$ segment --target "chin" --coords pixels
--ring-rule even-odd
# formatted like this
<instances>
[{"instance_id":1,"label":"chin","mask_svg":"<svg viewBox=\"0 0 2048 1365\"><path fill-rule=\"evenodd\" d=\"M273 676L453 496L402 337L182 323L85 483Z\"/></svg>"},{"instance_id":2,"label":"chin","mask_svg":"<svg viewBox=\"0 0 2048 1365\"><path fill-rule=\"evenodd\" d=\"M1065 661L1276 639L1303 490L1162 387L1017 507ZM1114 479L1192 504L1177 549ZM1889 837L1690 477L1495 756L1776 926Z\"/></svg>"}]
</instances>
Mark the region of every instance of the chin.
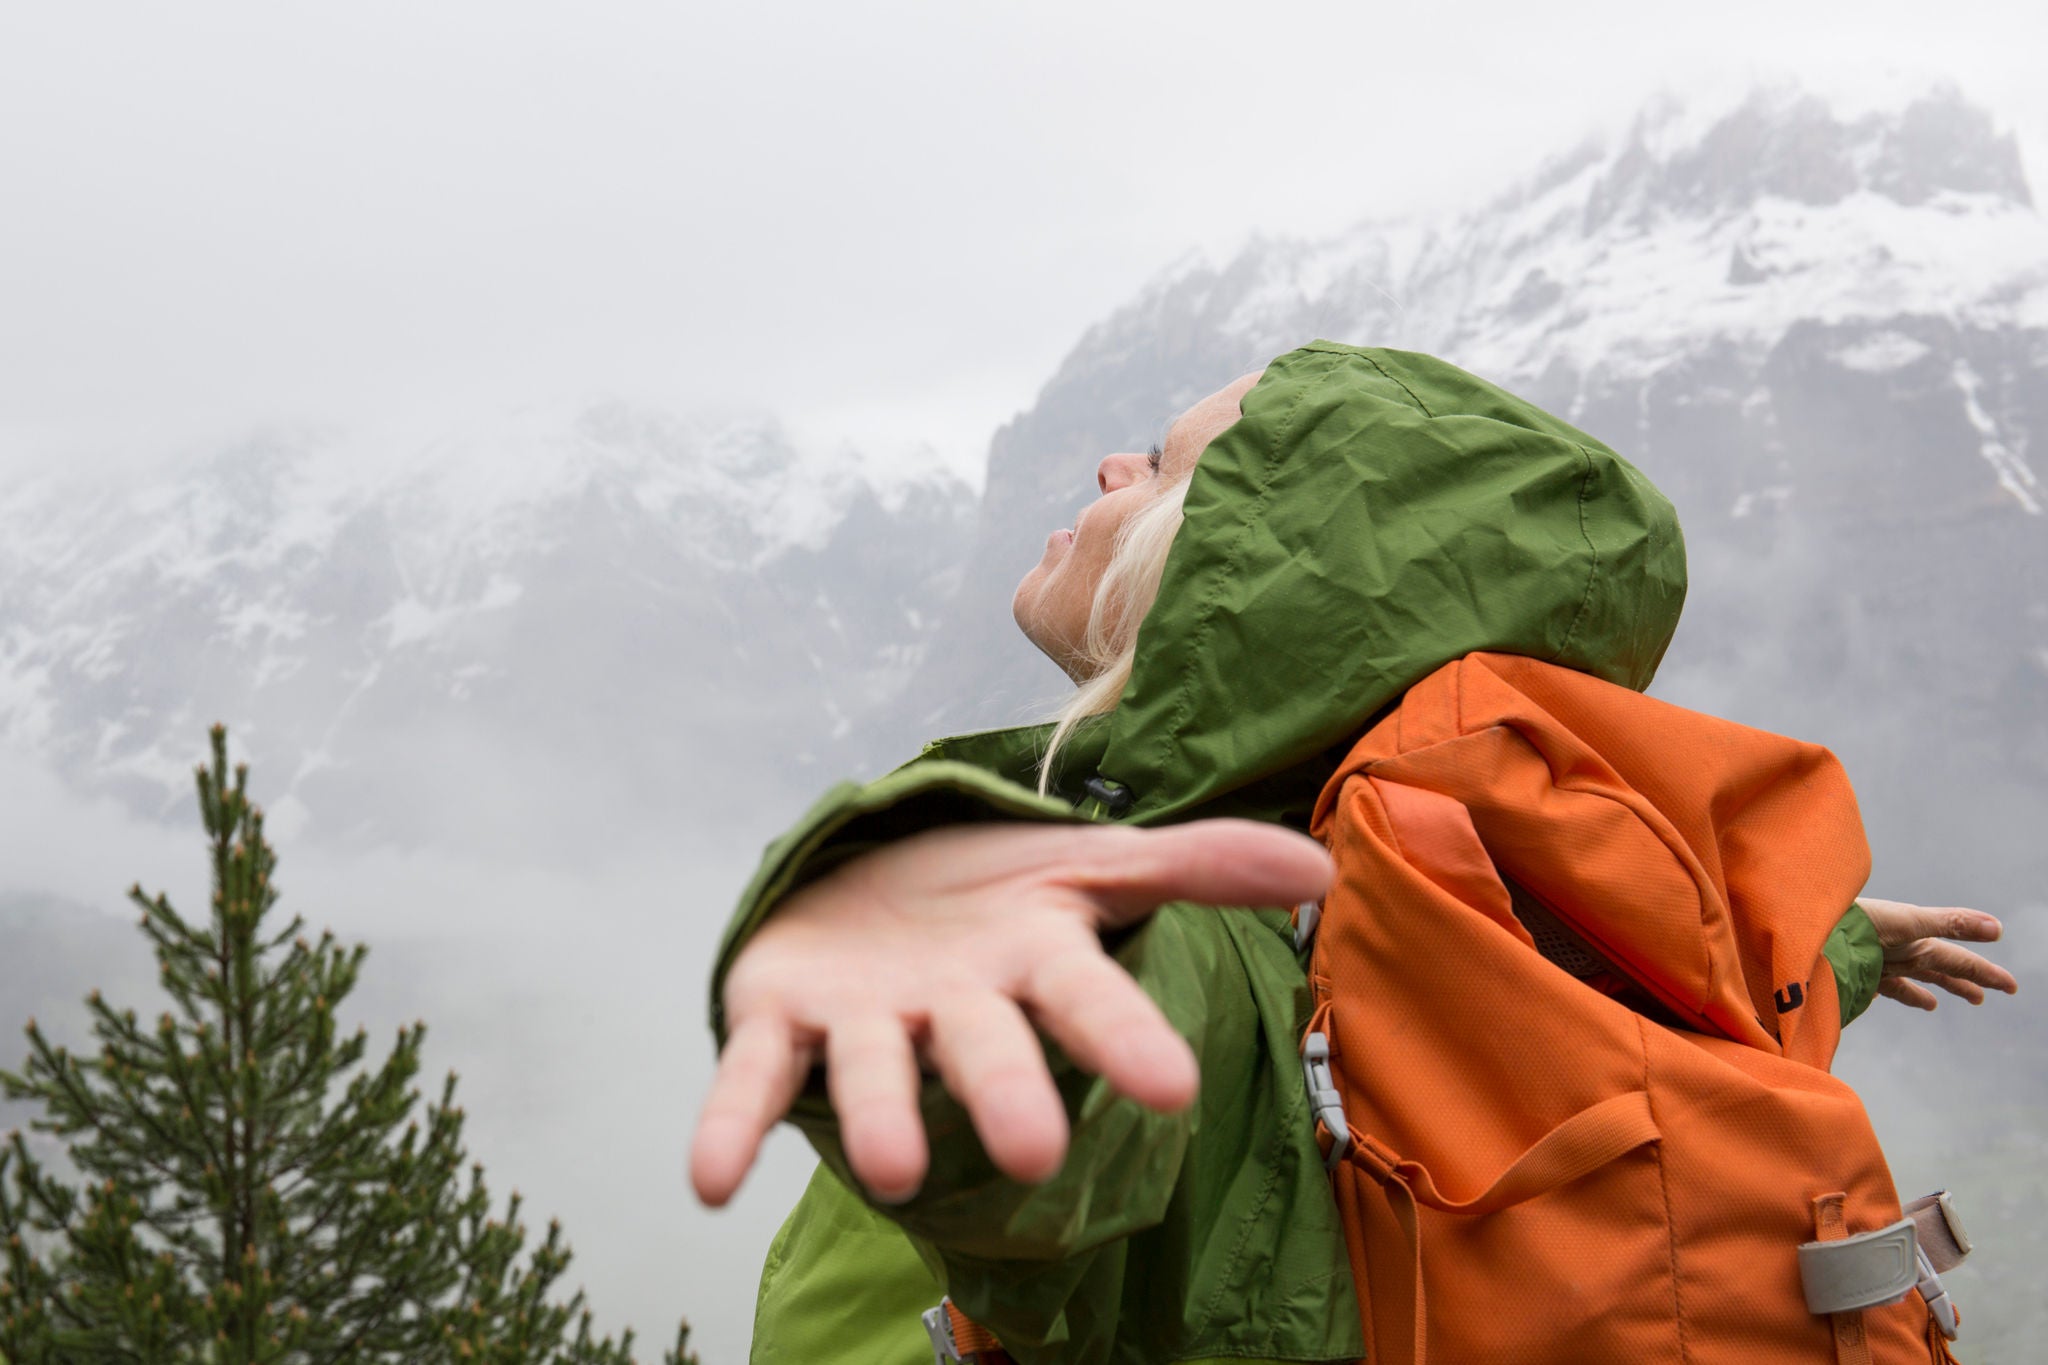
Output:
<instances>
[{"instance_id":1,"label":"chin","mask_svg":"<svg viewBox=\"0 0 2048 1365\"><path fill-rule=\"evenodd\" d=\"M1011 606L1013 618L1018 627L1035 645L1039 643L1032 626L1033 610L1038 598L1038 586L1034 581L1037 575L1034 571L1023 578L1014 591Z\"/></svg>"},{"instance_id":2,"label":"chin","mask_svg":"<svg viewBox=\"0 0 2048 1365\"><path fill-rule=\"evenodd\" d=\"M1050 630L1043 611L1042 594L1032 576L1027 576L1013 596L1012 605L1013 618L1021 632L1030 643L1049 659L1071 675L1070 652L1059 647L1057 632Z\"/></svg>"},{"instance_id":3,"label":"chin","mask_svg":"<svg viewBox=\"0 0 2048 1365\"><path fill-rule=\"evenodd\" d=\"M1077 683L1086 681L1089 673L1074 642L1085 628L1085 617L1079 620L1063 619L1061 595L1048 590L1058 587L1041 564L1026 574L1012 596L1012 615L1021 632L1045 656Z\"/></svg>"}]
</instances>

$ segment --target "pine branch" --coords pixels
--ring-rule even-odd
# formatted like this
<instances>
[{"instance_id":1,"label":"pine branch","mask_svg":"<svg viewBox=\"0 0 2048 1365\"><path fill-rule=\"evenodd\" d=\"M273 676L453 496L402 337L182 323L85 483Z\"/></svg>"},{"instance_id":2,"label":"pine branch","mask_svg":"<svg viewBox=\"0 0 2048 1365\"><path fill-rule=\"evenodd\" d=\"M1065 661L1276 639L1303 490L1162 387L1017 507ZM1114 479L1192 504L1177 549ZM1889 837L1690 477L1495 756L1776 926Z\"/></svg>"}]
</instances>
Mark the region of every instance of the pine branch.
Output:
<instances>
[{"instance_id":1,"label":"pine branch","mask_svg":"<svg viewBox=\"0 0 2048 1365\"><path fill-rule=\"evenodd\" d=\"M365 1031L338 1037L336 1010L358 981L366 949L304 938L297 916L276 928L275 861L243 767L228 768L224 731L214 730L211 759L195 777L213 879L207 920L187 921L166 898L131 889L168 1003L151 1031L95 994L88 1002L98 1055L80 1060L29 1025L30 1055L20 1076L0 1071L0 1091L41 1105L34 1129L67 1144L85 1195L40 1170L18 1132L0 1150L0 1365L55 1365L99 1361L384 1365L470 1357L523 1365L628 1365L633 1337L594 1337L582 1290L558 1300L553 1293L571 1258L558 1224L529 1251L518 1195L494 1218L481 1167L467 1166L453 1072L429 1104L416 1089L426 1025L401 1026L388 1053L372 1064ZM686 1327L669 1358L685 1363Z\"/></svg>"}]
</instances>

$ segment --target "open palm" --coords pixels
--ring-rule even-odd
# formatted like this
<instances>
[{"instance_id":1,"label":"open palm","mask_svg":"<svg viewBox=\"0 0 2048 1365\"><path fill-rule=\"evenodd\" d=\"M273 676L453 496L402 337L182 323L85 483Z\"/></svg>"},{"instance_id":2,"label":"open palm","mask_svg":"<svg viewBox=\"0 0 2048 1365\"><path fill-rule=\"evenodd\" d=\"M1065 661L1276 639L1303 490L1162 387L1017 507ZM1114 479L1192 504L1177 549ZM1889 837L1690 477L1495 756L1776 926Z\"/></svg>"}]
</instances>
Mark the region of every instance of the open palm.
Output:
<instances>
[{"instance_id":1,"label":"open palm","mask_svg":"<svg viewBox=\"0 0 2048 1365\"><path fill-rule=\"evenodd\" d=\"M1075 1061L1140 1103L1167 1112L1191 1103L1199 1083L1193 1055L1151 1000L1104 951L1101 933L1137 922L1167 900L1191 900L1220 905L1285 905L1320 896L1331 878L1328 857L1313 839L1250 821L1215 820L1150 831L1122 827L986 825L931 831L862 856L790 897L747 945L724 982L729 1035L692 1147L692 1182L706 1204L723 1204L736 1190L769 1127L780 1118L820 1059L850 1167L875 1198L896 1202L917 1192L929 1157L916 1105L925 1063L967 1109L992 1161L1013 1178L1039 1181L1058 1170L1066 1150L1067 1122L1035 1031L1042 1030Z\"/></svg>"}]
</instances>

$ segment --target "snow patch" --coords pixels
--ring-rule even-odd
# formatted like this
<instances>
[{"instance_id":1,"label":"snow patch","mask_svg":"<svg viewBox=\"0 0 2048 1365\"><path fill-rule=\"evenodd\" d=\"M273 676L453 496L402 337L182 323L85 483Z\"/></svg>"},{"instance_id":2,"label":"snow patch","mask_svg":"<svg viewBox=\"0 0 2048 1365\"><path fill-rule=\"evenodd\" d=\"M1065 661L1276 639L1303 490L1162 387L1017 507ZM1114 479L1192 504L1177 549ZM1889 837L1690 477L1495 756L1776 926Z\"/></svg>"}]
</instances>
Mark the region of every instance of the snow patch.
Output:
<instances>
[{"instance_id":1,"label":"snow patch","mask_svg":"<svg viewBox=\"0 0 2048 1365\"><path fill-rule=\"evenodd\" d=\"M1919 341L1896 331L1886 330L1874 334L1837 352L1835 358L1845 369L1867 373L1886 373L1905 368L1931 353L1931 348Z\"/></svg>"},{"instance_id":2,"label":"snow patch","mask_svg":"<svg viewBox=\"0 0 2048 1365\"><path fill-rule=\"evenodd\" d=\"M428 640L441 634L448 625L462 613L459 607L432 607L415 597L408 596L397 603L376 623L385 627L385 646L395 649Z\"/></svg>"},{"instance_id":3,"label":"snow patch","mask_svg":"<svg viewBox=\"0 0 2048 1365\"><path fill-rule=\"evenodd\" d=\"M1734 519L1743 519L1757 511L1778 511L1792 498L1793 488L1789 485L1771 485L1760 489L1741 493L1731 507L1730 516Z\"/></svg>"},{"instance_id":4,"label":"snow patch","mask_svg":"<svg viewBox=\"0 0 2048 1365\"><path fill-rule=\"evenodd\" d=\"M1966 361L1958 359L1953 366L1953 379L1963 398L1965 416L1980 436L1979 454L1993 467L2000 488L2015 499L2027 514L2040 516L2043 510L2039 497L2038 480L2024 458L2001 438L1997 423L1981 402L1982 379Z\"/></svg>"},{"instance_id":5,"label":"snow patch","mask_svg":"<svg viewBox=\"0 0 2048 1365\"><path fill-rule=\"evenodd\" d=\"M386 647L396 649L434 640L446 634L455 623L470 615L503 609L516 603L523 594L522 586L502 574L494 574L482 594L472 601L430 604L413 595L402 598L373 625L384 627Z\"/></svg>"},{"instance_id":6,"label":"snow patch","mask_svg":"<svg viewBox=\"0 0 2048 1365\"><path fill-rule=\"evenodd\" d=\"M500 671L487 664L477 663L463 666L454 670L448 678L448 694L453 700L467 701L472 693L472 683L493 675Z\"/></svg>"},{"instance_id":7,"label":"snow patch","mask_svg":"<svg viewBox=\"0 0 2048 1365\"><path fill-rule=\"evenodd\" d=\"M285 681L299 673L307 662L303 656L281 653L266 652L259 660L252 674L252 688L259 691L273 684Z\"/></svg>"},{"instance_id":8,"label":"snow patch","mask_svg":"<svg viewBox=\"0 0 2048 1365\"><path fill-rule=\"evenodd\" d=\"M249 642L250 637L260 633L266 641L290 641L304 638L307 625L306 615L283 604L275 594L263 601L248 600L228 606L220 618L220 623L231 642L239 646Z\"/></svg>"},{"instance_id":9,"label":"snow patch","mask_svg":"<svg viewBox=\"0 0 2048 1365\"><path fill-rule=\"evenodd\" d=\"M18 641L10 641L8 649L0 655L0 737L10 746L26 752L35 751L51 732L53 718L53 706L48 665L30 661L17 651Z\"/></svg>"}]
</instances>

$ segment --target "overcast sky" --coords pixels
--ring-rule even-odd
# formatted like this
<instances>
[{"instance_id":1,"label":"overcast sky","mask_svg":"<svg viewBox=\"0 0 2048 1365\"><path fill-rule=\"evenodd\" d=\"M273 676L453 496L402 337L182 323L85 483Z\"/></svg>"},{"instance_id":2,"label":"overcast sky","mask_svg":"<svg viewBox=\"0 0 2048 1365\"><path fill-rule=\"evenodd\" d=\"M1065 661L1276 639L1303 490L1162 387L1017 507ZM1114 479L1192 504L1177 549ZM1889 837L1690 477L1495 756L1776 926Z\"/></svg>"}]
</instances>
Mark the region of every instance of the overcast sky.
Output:
<instances>
[{"instance_id":1,"label":"overcast sky","mask_svg":"<svg viewBox=\"0 0 2048 1365\"><path fill-rule=\"evenodd\" d=\"M617 395L684 412L772 411L815 447L851 440L885 458L924 445L958 470L977 467L993 427L1026 405L1084 329L1189 252L1228 253L1249 234L1321 236L1364 218L1431 213L1478 203L1591 132L1623 123L1650 94L1794 73L1834 90L1944 74L2021 136L2038 193L2048 193L2048 4L2008 0L1407 5L1156 3L579 3L467 0L138 4L0 0L0 478L64 462L165 458L279 422L403 428ZM635 1057L587 1064L589 1034L570 1027L546 1056L583 1088L558 1106L549 1079L520 1094L525 1055L487 1049L480 994L465 979L432 1000L437 1067L464 1060L492 1170L536 1179L536 1209L564 1212L601 1311L657 1328L683 1283L712 1360L737 1359L760 1248L806 1164L794 1140L724 1224L686 1207L676 1172L686 1103L702 1089L708 1046L671 1085L632 1084L665 1116L611 1134L603 1091ZM13 879L105 905L108 868L158 884L190 845L0 752L0 791L14 806ZM626 1001L605 1039L695 1032L701 969L645 951L621 988L599 946L564 956L558 999ZM292 853L294 876L335 904L398 905L385 886L498 910L511 891L465 866ZM651 877L628 868L609 890L676 934ZM613 1142L608 1162L577 1162L515 1146L564 1140ZM658 1251L623 1234L616 1207L665 1219ZM539 993L543 972L519 956L502 989ZM537 905L579 895L550 882L524 889Z\"/></svg>"},{"instance_id":2,"label":"overcast sky","mask_svg":"<svg viewBox=\"0 0 2048 1365\"><path fill-rule=\"evenodd\" d=\"M0 24L0 468L200 446L268 421L371 423L617 394L681 410L768 409L814 443L849 438L882 453L928 441L951 464L976 465L991 429L1031 398L1084 327L1188 251L1226 252L1247 233L1325 234L1360 218L1463 206L1638 105L1649 92L1764 69L1854 85L1891 66L1946 73L2020 132L2037 170L2048 139L2044 6L2015 3L1417 5L1176 3L540 4L516 1L195 4L6 5Z\"/></svg>"}]
</instances>

